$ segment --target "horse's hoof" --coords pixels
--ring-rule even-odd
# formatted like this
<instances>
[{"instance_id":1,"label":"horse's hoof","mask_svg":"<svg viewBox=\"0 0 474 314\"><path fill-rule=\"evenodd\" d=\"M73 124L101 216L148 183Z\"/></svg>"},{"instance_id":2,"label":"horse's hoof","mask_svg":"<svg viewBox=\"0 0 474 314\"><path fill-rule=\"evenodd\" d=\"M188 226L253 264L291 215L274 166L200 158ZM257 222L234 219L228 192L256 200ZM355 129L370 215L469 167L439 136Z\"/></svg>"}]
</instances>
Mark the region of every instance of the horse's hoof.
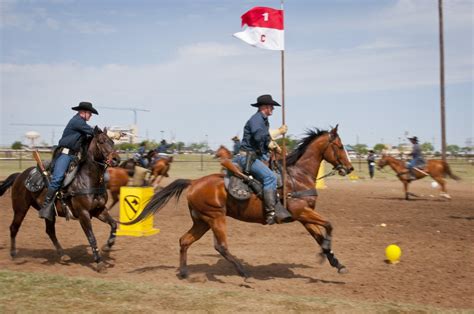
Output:
<instances>
[{"instance_id":1,"label":"horse's hoof","mask_svg":"<svg viewBox=\"0 0 474 314\"><path fill-rule=\"evenodd\" d=\"M323 252L322 252L318 254L319 258L319 264L323 264L325 262L326 258L326 257Z\"/></svg>"},{"instance_id":2,"label":"horse's hoof","mask_svg":"<svg viewBox=\"0 0 474 314\"><path fill-rule=\"evenodd\" d=\"M12 260L16 258L15 257L17 256L17 251L15 250L13 251L11 251L10 254Z\"/></svg>"},{"instance_id":3,"label":"horse's hoof","mask_svg":"<svg viewBox=\"0 0 474 314\"><path fill-rule=\"evenodd\" d=\"M61 255L59 259L61 263L67 263L71 261L71 257L65 254Z\"/></svg>"},{"instance_id":4,"label":"horse's hoof","mask_svg":"<svg viewBox=\"0 0 474 314\"><path fill-rule=\"evenodd\" d=\"M341 274L346 274L348 273L348 269L344 266L342 266L338 269L338 273Z\"/></svg>"},{"instance_id":5,"label":"horse's hoof","mask_svg":"<svg viewBox=\"0 0 474 314\"><path fill-rule=\"evenodd\" d=\"M106 244L104 244L101 249L102 252L110 252L112 249L112 245Z\"/></svg>"},{"instance_id":6,"label":"horse's hoof","mask_svg":"<svg viewBox=\"0 0 474 314\"><path fill-rule=\"evenodd\" d=\"M189 275L187 271L188 270L180 270L178 276L181 279L186 279L190 276Z\"/></svg>"},{"instance_id":7,"label":"horse's hoof","mask_svg":"<svg viewBox=\"0 0 474 314\"><path fill-rule=\"evenodd\" d=\"M441 193L440 196L445 198L451 200L451 196L449 194L445 193Z\"/></svg>"},{"instance_id":8,"label":"horse's hoof","mask_svg":"<svg viewBox=\"0 0 474 314\"><path fill-rule=\"evenodd\" d=\"M106 265L105 263L101 261L102 262L97 263L96 267L96 271L100 273L106 273L107 270Z\"/></svg>"}]
</instances>

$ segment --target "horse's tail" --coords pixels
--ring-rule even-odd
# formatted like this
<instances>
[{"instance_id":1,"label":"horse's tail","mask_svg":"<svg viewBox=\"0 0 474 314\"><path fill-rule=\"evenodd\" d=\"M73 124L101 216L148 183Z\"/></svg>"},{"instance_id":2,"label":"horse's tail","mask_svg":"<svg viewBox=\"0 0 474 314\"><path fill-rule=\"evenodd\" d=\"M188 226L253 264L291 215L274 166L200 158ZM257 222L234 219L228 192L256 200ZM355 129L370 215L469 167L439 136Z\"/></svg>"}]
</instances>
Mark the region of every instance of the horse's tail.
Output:
<instances>
[{"instance_id":1,"label":"horse's tail","mask_svg":"<svg viewBox=\"0 0 474 314\"><path fill-rule=\"evenodd\" d=\"M177 179L154 195L139 215L139 216L131 221L127 222L119 222L124 225L129 225L137 223L147 218L155 213L162 208L174 197L178 200L183 192L192 182L191 180L187 179Z\"/></svg>"},{"instance_id":2,"label":"horse's tail","mask_svg":"<svg viewBox=\"0 0 474 314\"><path fill-rule=\"evenodd\" d=\"M457 181L461 180L462 179L458 176L453 174L449 165L447 162L443 161L443 165L445 170L445 172L448 176Z\"/></svg>"},{"instance_id":3,"label":"horse's tail","mask_svg":"<svg viewBox=\"0 0 474 314\"><path fill-rule=\"evenodd\" d=\"M0 185L0 196L2 196L13 184L15 180L20 174L19 172L15 173L14 173L7 177Z\"/></svg>"}]
</instances>

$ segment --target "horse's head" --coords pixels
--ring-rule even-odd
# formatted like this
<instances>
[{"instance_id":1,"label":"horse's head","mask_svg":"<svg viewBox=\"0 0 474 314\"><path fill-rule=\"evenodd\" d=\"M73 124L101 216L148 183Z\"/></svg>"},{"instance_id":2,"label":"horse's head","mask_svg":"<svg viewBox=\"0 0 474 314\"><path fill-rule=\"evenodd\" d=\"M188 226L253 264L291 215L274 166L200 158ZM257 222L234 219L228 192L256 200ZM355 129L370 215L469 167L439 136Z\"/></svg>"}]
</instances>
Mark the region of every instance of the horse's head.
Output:
<instances>
[{"instance_id":1,"label":"horse's head","mask_svg":"<svg viewBox=\"0 0 474 314\"><path fill-rule=\"evenodd\" d=\"M377 163L377 168L380 169L381 169L388 164L388 159L386 154L382 154L381 160L380 158Z\"/></svg>"},{"instance_id":2,"label":"horse's head","mask_svg":"<svg viewBox=\"0 0 474 314\"><path fill-rule=\"evenodd\" d=\"M89 150L91 150L93 154L95 161L100 162L104 162L108 165L114 167L118 165L120 161L120 157L114 148L114 143L112 139L107 135L107 130L102 131L97 125L94 129L94 135L92 140L89 146Z\"/></svg>"},{"instance_id":3,"label":"horse's head","mask_svg":"<svg viewBox=\"0 0 474 314\"><path fill-rule=\"evenodd\" d=\"M327 162L331 163L334 167L333 169L338 171L339 175L344 176L347 174L351 173L354 169L351 163L346 150L338 133L338 124L337 126L328 132L327 144L326 148L323 153L323 157Z\"/></svg>"},{"instance_id":4,"label":"horse's head","mask_svg":"<svg viewBox=\"0 0 474 314\"><path fill-rule=\"evenodd\" d=\"M220 146L217 150L214 156L214 158L229 159L232 157L232 154L225 146L221 145Z\"/></svg>"}]
</instances>

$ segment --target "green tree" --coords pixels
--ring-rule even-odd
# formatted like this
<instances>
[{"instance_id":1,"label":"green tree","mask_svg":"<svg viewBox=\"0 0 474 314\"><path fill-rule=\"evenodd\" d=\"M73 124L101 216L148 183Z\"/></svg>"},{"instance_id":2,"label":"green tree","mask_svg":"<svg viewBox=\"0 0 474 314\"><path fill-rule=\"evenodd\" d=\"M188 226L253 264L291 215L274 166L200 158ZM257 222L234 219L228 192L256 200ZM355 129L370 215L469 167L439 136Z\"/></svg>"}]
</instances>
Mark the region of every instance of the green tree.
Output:
<instances>
[{"instance_id":1,"label":"green tree","mask_svg":"<svg viewBox=\"0 0 474 314\"><path fill-rule=\"evenodd\" d=\"M175 143L174 145L175 147L178 151L179 152L182 150L185 145L185 143L180 141L180 142Z\"/></svg>"},{"instance_id":2,"label":"green tree","mask_svg":"<svg viewBox=\"0 0 474 314\"><path fill-rule=\"evenodd\" d=\"M455 155L460 151L460 147L457 145L448 145L446 148L447 152L448 152L453 155Z\"/></svg>"},{"instance_id":3,"label":"green tree","mask_svg":"<svg viewBox=\"0 0 474 314\"><path fill-rule=\"evenodd\" d=\"M289 136L285 137L286 148L287 152L290 152L294 150L298 143L298 140L293 138L292 136ZM280 147L282 147L283 141L282 137L281 139L277 139L276 141Z\"/></svg>"},{"instance_id":4,"label":"green tree","mask_svg":"<svg viewBox=\"0 0 474 314\"><path fill-rule=\"evenodd\" d=\"M381 153L386 147L386 145L381 143L376 144L373 148L373 150L377 153Z\"/></svg>"},{"instance_id":5,"label":"green tree","mask_svg":"<svg viewBox=\"0 0 474 314\"><path fill-rule=\"evenodd\" d=\"M115 149L120 150L130 151L134 151L138 149L138 145L137 144L125 143L115 144Z\"/></svg>"},{"instance_id":6,"label":"green tree","mask_svg":"<svg viewBox=\"0 0 474 314\"><path fill-rule=\"evenodd\" d=\"M367 145L365 144L357 144L353 146L353 147L355 151L358 155L367 154L368 150Z\"/></svg>"},{"instance_id":7,"label":"green tree","mask_svg":"<svg viewBox=\"0 0 474 314\"><path fill-rule=\"evenodd\" d=\"M428 142L426 142L420 145L422 152L426 153L429 152L433 152L434 150L434 148L432 144Z\"/></svg>"},{"instance_id":8,"label":"green tree","mask_svg":"<svg viewBox=\"0 0 474 314\"><path fill-rule=\"evenodd\" d=\"M22 144L20 141L15 141L11 146L12 149L21 149L23 145Z\"/></svg>"}]
</instances>

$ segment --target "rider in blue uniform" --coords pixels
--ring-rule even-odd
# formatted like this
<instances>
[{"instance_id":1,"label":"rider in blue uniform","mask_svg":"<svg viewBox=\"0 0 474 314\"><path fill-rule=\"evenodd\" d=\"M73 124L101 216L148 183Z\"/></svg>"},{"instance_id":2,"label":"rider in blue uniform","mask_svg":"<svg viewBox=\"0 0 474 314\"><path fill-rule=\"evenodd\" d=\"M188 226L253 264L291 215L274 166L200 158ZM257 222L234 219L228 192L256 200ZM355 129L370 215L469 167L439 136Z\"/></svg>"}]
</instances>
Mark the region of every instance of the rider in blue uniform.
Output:
<instances>
[{"instance_id":1,"label":"rider in blue uniform","mask_svg":"<svg viewBox=\"0 0 474 314\"><path fill-rule=\"evenodd\" d=\"M244 131L239 154L233 160L241 166L245 173L253 175L258 180L263 183L263 191L265 216L266 224L275 224L275 207L278 201L277 192L277 177L270 168L263 163L263 161L268 161L269 157L269 146L274 148L276 144L273 140L274 136L286 134L287 130L286 125L281 126L279 129L271 131L272 135L270 134L268 117L272 115L275 106L281 106L277 102L272 99L271 95L262 95L257 98L257 103L250 105L259 109L247 122L244 127Z\"/></svg>"},{"instance_id":2,"label":"rider in blue uniform","mask_svg":"<svg viewBox=\"0 0 474 314\"><path fill-rule=\"evenodd\" d=\"M142 167L147 168L149 164L149 162L147 158L146 157L146 143L144 140L140 145L137 151L137 157L139 162Z\"/></svg>"},{"instance_id":3,"label":"rider in blue uniform","mask_svg":"<svg viewBox=\"0 0 474 314\"><path fill-rule=\"evenodd\" d=\"M53 221L55 215L55 211L53 207L54 199L57 192L61 186L63 180L70 163L79 152L81 148L82 141L87 137L92 137L94 134L94 129L85 122L91 118L92 114L98 115L97 111L90 102L81 102L78 106L70 108L79 112L71 118L63 132L63 133L58 145L59 154L54 161L54 168L52 171L52 176L43 205L39 213L39 217Z\"/></svg>"},{"instance_id":4,"label":"rider in blue uniform","mask_svg":"<svg viewBox=\"0 0 474 314\"><path fill-rule=\"evenodd\" d=\"M239 154L241 146L240 138L238 136L234 136L232 139L233 143L234 141L233 148L233 152L232 150L233 155L235 155Z\"/></svg>"},{"instance_id":5,"label":"rider in blue uniform","mask_svg":"<svg viewBox=\"0 0 474 314\"><path fill-rule=\"evenodd\" d=\"M416 176L413 168L416 167L416 168L420 168L424 167L425 162L422 155L422 151L420 146L418 142L418 139L415 135L414 137L408 138L413 145L412 151L410 155L411 155L412 159L408 162L407 167L409 171L410 179L416 179Z\"/></svg>"}]
</instances>

